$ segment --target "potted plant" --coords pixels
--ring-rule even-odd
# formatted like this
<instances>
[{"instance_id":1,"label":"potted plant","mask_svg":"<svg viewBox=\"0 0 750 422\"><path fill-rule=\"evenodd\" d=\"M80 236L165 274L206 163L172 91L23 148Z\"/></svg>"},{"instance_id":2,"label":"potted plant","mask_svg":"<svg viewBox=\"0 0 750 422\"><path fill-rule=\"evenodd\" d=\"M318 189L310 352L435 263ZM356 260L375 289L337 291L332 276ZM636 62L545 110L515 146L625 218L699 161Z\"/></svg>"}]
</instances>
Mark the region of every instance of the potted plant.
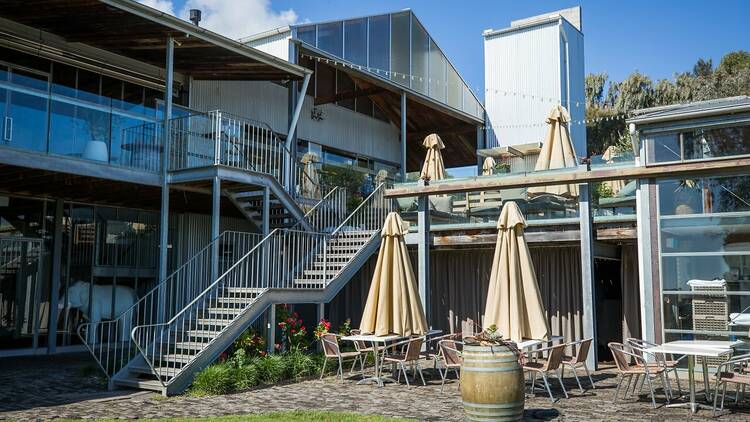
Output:
<instances>
[{"instance_id":1,"label":"potted plant","mask_svg":"<svg viewBox=\"0 0 750 422\"><path fill-rule=\"evenodd\" d=\"M504 339L493 324L477 336L465 338L462 354L461 379L460 390L465 413L468 420L523 420L525 398L523 372L519 359L522 355L514 343Z\"/></svg>"}]
</instances>

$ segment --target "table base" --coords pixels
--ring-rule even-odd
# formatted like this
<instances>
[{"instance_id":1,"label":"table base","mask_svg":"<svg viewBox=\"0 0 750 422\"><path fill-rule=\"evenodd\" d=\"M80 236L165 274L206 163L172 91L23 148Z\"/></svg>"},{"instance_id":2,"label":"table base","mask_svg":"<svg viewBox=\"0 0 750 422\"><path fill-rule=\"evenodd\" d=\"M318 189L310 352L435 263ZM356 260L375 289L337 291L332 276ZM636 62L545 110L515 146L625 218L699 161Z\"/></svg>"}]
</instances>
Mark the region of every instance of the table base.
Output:
<instances>
[{"instance_id":1,"label":"table base","mask_svg":"<svg viewBox=\"0 0 750 422\"><path fill-rule=\"evenodd\" d=\"M358 385L369 383L373 383L378 385L382 387L386 383L396 383L396 380L390 377L381 377L371 376L373 377L368 377L361 380L357 382L357 386Z\"/></svg>"},{"instance_id":2,"label":"table base","mask_svg":"<svg viewBox=\"0 0 750 422\"><path fill-rule=\"evenodd\" d=\"M698 409L702 409L711 410L714 408L713 407L705 404L697 403L686 402L684 403L674 403L668 404L664 407L671 408L679 408L686 407L690 409L692 413L696 413Z\"/></svg>"}]
</instances>

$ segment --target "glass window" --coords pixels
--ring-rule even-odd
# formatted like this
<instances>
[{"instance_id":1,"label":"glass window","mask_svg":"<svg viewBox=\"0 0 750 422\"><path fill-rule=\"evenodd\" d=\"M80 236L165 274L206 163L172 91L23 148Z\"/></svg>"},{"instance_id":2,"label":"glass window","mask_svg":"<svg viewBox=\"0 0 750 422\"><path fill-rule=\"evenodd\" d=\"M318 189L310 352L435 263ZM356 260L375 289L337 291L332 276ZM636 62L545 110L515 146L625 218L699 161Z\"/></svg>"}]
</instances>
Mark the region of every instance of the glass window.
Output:
<instances>
[{"instance_id":1,"label":"glass window","mask_svg":"<svg viewBox=\"0 0 750 422\"><path fill-rule=\"evenodd\" d=\"M106 76L102 76L102 102L109 105L110 104L114 106L121 107L122 95L122 81Z\"/></svg>"},{"instance_id":2,"label":"glass window","mask_svg":"<svg viewBox=\"0 0 750 422\"><path fill-rule=\"evenodd\" d=\"M297 39L298 39L312 46L316 46L316 29L315 24L311 26L301 27L297 29Z\"/></svg>"},{"instance_id":3,"label":"glass window","mask_svg":"<svg viewBox=\"0 0 750 422\"><path fill-rule=\"evenodd\" d=\"M341 71L337 71L337 81L336 90L337 94L353 92L355 88L354 82L347 73ZM355 106L354 102L354 98L351 98L338 101L337 104L341 106L349 109L354 110Z\"/></svg>"},{"instance_id":4,"label":"glass window","mask_svg":"<svg viewBox=\"0 0 750 422\"><path fill-rule=\"evenodd\" d=\"M469 114L474 115L476 114L476 104L473 96L469 88L464 85L463 88L464 95L463 106L463 111Z\"/></svg>"},{"instance_id":5,"label":"glass window","mask_svg":"<svg viewBox=\"0 0 750 422\"><path fill-rule=\"evenodd\" d=\"M72 98L76 98L76 89L77 69L73 67L58 63L54 63L52 77L52 93L57 94L64 95Z\"/></svg>"},{"instance_id":6,"label":"glass window","mask_svg":"<svg viewBox=\"0 0 750 422\"><path fill-rule=\"evenodd\" d=\"M448 63L447 76L447 81L448 85L447 90L447 103L452 107L461 111L462 108L463 84L455 69Z\"/></svg>"},{"instance_id":7,"label":"glass window","mask_svg":"<svg viewBox=\"0 0 750 422\"><path fill-rule=\"evenodd\" d=\"M661 215L684 215L710 213L721 213L750 211L750 175L728 177L696 179L662 180L658 181L659 197L659 207Z\"/></svg>"},{"instance_id":8,"label":"glass window","mask_svg":"<svg viewBox=\"0 0 750 422\"><path fill-rule=\"evenodd\" d=\"M322 50L332 54L338 57L342 57L343 40L342 35L342 22L335 22L326 24L318 25L317 47Z\"/></svg>"},{"instance_id":9,"label":"glass window","mask_svg":"<svg viewBox=\"0 0 750 422\"><path fill-rule=\"evenodd\" d=\"M429 89L429 95L433 98L444 103L446 100L446 59L442 52L432 40L430 40Z\"/></svg>"},{"instance_id":10,"label":"glass window","mask_svg":"<svg viewBox=\"0 0 750 422\"><path fill-rule=\"evenodd\" d=\"M144 105L144 87L127 82L123 82L123 99L119 106L120 108L141 114L145 114L146 112Z\"/></svg>"},{"instance_id":11,"label":"glass window","mask_svg":"<svg viewBox=\"0 0 750 422\"><path fill-rule=\"evenodd\" d=\"M79 68L78 73L78 98L81 99L93 102L99 102L100 98L100 75Z\"/></svg>"},{"instance_id":12,"label":"glass window","mask_svg":"<svg viewBox=\"0 0 750 422\"><path fill-rule=\"evenodd\" d=\"M345 31L345 38L344 58L350 62L364 66L367 65L367 19L358 19L356 20L346 21L344 25Z\"/></svg>"},{"instance_id":13,"label":"glass window","mask_svg":"<svg viewBox=\"0 0 750 422\"><path fill-rule=\"evenodd\" d=\"M648 163L659 162L665 162L678 161L681 159L679 134L675 133L668 134L661 134L649 136L649 137L646 141L648 149Z\"/></svg>"},{"instance_id":14,"label":"glass window","mask_svg":"<svg viewBox=\"0 0 750 422\"><path fill-rule=\"evenodd\" d=\"M410 86L410 65L410 26L410 13L393 14L391 18L392 25L391 32L391 79L400 84L406 86Z\"/></svg>"},{"instance_id":15,"label":"glass window","mask_svg":"<svg viewBox=\"0 0 750 422\"><path fill-rule=\"evenodd\" d=\"M386 71L390 71L390 19L389 15L383 15L369 18L369 62L368 66L373 70Z\"/></svg>"},{"instance_id":16,"label":"glass window","mask_svg":"<svg viewBox=\"0 0 750 422\"><path fill-rule=\"evenodd\" d=\"M709 129L701 129L683 133L684 160L697 159L704 159L737 155L750 154L750 125L740 126Z\"/></svg>"},{"instance_id":17,"label":"glass window","mask_svg":"<svg viewBox=\"0 0 750 422\"><path fill-rule=\"evenodd\" d=\"M430 40L424 28L423 28L412 14L412 72L413 78L411 82L412 88L421 93L427 94L428 90L429 49L430 47Z\"/></svg>"}]
</instances>

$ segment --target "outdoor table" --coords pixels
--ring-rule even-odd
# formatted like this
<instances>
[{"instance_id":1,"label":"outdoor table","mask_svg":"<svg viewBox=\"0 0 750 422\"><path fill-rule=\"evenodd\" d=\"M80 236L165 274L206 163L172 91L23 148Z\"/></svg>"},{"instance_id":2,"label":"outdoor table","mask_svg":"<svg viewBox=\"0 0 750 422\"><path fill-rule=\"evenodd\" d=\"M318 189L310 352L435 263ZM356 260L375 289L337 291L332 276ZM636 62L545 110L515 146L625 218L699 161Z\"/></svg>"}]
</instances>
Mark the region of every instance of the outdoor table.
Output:
<instances>
[{"instance_id":1,"label":"outdoor table","mask_svg":"<svg viewBox=\"0 0 750 422\"><path fill-rule=\"evenodd\" d=\"M374 364L374 376L365 378L359 381L358 384L373 382L382 387L387 382L396 382L392 377L382 376L382 368L380 367L379 356L379 346L381 343L384 347L389 343L407 339L407 336L395 335L379 336L368 334L359 334L340 337L342 341L360 341L368 343L372 345L375 363ZM441 330L429 330L425 335L425 337L430 337L441 333Z\"/></svg>"},{"instance_id":2,"label":"outdoor table","mask_svg":"<svg viewBox=\"0 0 750 422\"><path fill-rule=\"evenodd\" d=\"M667 354L684 355L687 357L689 384L689 403L668 404L667 407L680 407L685 406L689 407L691 413L695 413L701 407L710 409L712 407L695 402L695 378L694 374L695 358L700 357L703 359L702 364L706 400L710 400L710 389L708 375L708 367L705 359L708 357L722 357L732 354L733 348L743 343L740 341L719 341L697 340L680 340L666 343L643 350L650 354Z\"/></svg>"},{"instance_id":3,"label":"outdoor table","mask_svg":"<svg viewBox=\"0 0 750 422\"><path fill-rule=\"evenodd\" d=\"M562 342L564 338L561 336L550 336L550 338L546 340L538 339L530 339L524 340L518 343L517 344L518 349L524 351L529 352L533 352L533 348L534 349L544 344L553 344L558 342Z\"/></svg>"}]
</instances>

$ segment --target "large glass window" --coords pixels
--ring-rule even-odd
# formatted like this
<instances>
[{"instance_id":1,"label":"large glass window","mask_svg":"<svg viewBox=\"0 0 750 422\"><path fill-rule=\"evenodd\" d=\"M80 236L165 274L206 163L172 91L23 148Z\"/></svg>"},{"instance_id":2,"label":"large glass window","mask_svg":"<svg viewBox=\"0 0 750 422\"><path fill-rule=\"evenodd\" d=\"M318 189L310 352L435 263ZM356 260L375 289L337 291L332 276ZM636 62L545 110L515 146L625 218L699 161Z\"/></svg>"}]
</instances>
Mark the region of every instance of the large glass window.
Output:
<instances>
[{"instance_id":1,"label":"large glass window","mask_svg":"<svg viewBox=\"0 0 750 422\"><path fill-rule=\"evenodd\" d=\"M312 26L301 27L297 29L297 38L302 41L312 46L316 46L316 29L315 25L310 25Z\"/></svg>"},{"instance_id":2,"label":"large glass window","mask_svg":"<svg viewBox=\"0 0 750 422\"><path fill-rule=\"evenodd\" d=\"M714 128L702 128L679 132L673 132L661 134L647 135L646 140L648 163L654 163L706 159L730 156L750 154L750 125Z\"/></svg>"},{"instance_id":3,"label":"large glass window","mask_svg":"<svg viewBox=\"0 0 750 422\"><path fill-rule=\"evenodd\" d=\"M462 110L463 86L462 82L455 69L448 63L447 76L447 102L450 106L459 110Z\"/></svg>"},{"instance_id":4,"label":"large glass window","mask_svg":"<svg viewBox=\"0 0 750 422\"><path fill-rule=\"evenodd\" d=\"M663 320L666 337L670 340L682 338L719 339L732 338L739 329L744 336L747 330L727 324L731 314L740 312L750 304L750 175L716 178L662 180L658 182L659 216L660 237L659 241Z\"/></svg>"},{"instance_id":5,"label":"large glass window","mask_svg":"<svg viewBox=\"0 0 750 422\"><path fill-rule=\"evenodd\" d=\"M372 69L382 72L390 70L390 15L384 15L369 18L369 62L368 66Z\"/></svg>"},{"instance_id":6,"label":"large glass window","mask_svg":"<svg viewBox=\"0 0 750 422\"><path fill-rule=\"evenodd\" d=\"M428 90L429 56L430 40L424 28L423 28L412 14L412 72L413 77L412 82L412 88L421 93L427 94Z\"/></svg>"},{"instance_id":7,"label":"large glass window","mask_svg":"<svg viewBox=\"0 0 750 422\"><path fill-rule=\"evenodd\" d=\"M391 32L391 79L400 84L406 86L410 86L410 73L411 75L410 62L410 12L391 15L391 21L392 25Z\"/></svg>"},{"instance_id":8,"label":"large glass window","mask_svg":"<svg viewBox=\"0 0 750 422\"><path fill-rule=\"evenodd\" d=\"M439 101L446 102L446 81L447 61L443 53L438 49L436 44L430 40L429 88L429 95Z\"/></svg>"},{"instance_id":9,"label":"large glass window","mask_svg":"<svg viewBox=\"0 0 750 422\"><path fill-rule=\"evenodd\" d=\"M344 22L345 34L344 40L345 38L344 58L350 62L364 66L367 66L367 19L358 19L354 20Z\"/></svg>"},{"instance_id":10,"label":"large glass window","mask_svg":"<svg viewBox=\"0 0 750 422\"><path fill-rule=\"evenodd\" d=\"M343 57L342 50L343 46L342 27L342 22L335 22L326 24L318 25L317 43L317 47L322 50L339 57Z\"/></svg>"}]
</instances>

